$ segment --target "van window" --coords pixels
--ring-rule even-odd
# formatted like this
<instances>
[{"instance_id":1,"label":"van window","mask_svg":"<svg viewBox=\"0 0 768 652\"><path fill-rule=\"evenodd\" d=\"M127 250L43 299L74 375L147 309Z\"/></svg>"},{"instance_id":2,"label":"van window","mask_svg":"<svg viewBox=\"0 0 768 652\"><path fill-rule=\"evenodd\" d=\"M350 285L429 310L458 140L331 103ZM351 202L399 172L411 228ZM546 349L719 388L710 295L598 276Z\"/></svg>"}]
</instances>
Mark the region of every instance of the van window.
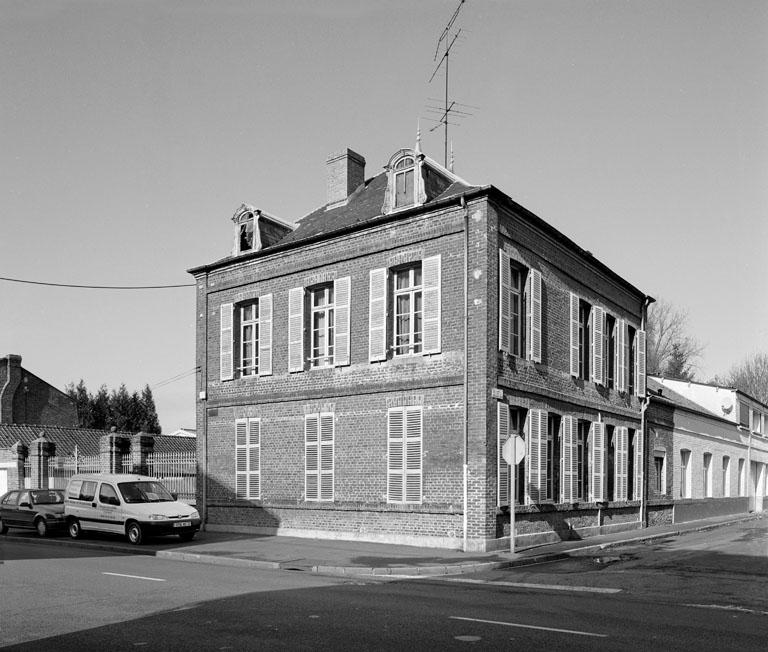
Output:
<instances>
[{"instance_id":1,"label":"van window","mask_svg":"<svg viewBox=\"0 0 768 652\"><path fill-rule=\"evenodd\" d=\"M110 485L102 482L99 492L99 502L104 504L115 505L119 505L120 503L115 489Z\"/></svg>"},{"instance_id":2,"label":"van window","mask_svg":"<svg viewBox=\"0 0 768 652\"><path fill-rule=\"evenodd\" d=\"M68 485L67 498L86 501L92 501L95 495L96 487L97 482L93 481L74 480Z\"/></svg>"},{"instance_id":3,"label":"van window","mask_svg":"<svg viewBox=\"0 0 768 652\"><path fill-rule=\"evenodd\" d=\"M135 481L131 482L118 483L119 488L125 502L130 503L171 502L175 500L162 483L154 481Z\"/></svg>"}]
</instances>

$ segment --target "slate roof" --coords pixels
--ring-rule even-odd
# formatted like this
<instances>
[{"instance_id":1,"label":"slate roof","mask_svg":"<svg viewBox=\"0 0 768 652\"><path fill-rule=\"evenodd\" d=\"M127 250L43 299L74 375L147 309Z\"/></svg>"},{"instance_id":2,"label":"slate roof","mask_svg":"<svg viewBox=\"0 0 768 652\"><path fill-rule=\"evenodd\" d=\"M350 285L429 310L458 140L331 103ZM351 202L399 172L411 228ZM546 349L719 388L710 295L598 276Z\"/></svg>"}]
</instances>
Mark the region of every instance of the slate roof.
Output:
<instances>
[{"instance_id":1,"label":"slate roof","mask_svg":"<svg viewBox=\"0 0 768 652\"><path fill-rule=\"evenodd\" d=\"M48 439L56 444L56 456L62 456L71 455L77 445L78 454L85 456L95 455L99 453L99 442L101 437L108 433L102 430L44 425L10 424L0 424L0 449L9 449L19 441L27 446L43 432ZM196 439L189 437L177 437L162 435L153 435L155 442L153 451L163 453L190 452L196 451ZM115 433L130 436L136 433Z\"/></svg>"}]
</instances>

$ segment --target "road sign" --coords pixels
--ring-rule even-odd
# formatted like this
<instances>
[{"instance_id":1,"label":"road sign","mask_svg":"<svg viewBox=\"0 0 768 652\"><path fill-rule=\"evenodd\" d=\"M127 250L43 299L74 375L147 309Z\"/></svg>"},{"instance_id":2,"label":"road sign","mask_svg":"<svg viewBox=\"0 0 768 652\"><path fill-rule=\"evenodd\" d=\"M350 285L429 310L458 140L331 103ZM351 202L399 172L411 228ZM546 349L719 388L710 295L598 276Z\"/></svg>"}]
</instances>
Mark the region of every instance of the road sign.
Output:
<instances>
[{"instance_id":1,"label":"road sign","mask_svg":"<svg viewBox=\"0 0 768 652\"><path fill-rule=\"evenodd\" d=\"M513 458L514 460L514 464L519 464L525 456L525 441L518 435L514 435L506 441L502 448L502 455L507 464L513 464Z\"/></svg>"}]
</instances>

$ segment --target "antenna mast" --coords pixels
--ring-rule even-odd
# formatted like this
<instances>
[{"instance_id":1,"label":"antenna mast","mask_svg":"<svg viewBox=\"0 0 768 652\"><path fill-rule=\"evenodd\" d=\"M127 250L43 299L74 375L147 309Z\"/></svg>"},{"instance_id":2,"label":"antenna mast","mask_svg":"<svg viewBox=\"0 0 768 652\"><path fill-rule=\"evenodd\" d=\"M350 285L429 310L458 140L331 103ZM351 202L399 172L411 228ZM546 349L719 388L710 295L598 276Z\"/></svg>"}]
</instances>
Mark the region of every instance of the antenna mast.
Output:
<instances>
[{"instance_id":1,"label":"antenna mast","mask_svg":"<svg viewBox=\"0 0 768 652\"><path fill-rule=\"evenodd\" d=\"M451 112L457 112L454 108L455 102L449 103L449 56L451 49L462 30L458 29L450 40L451 31L460 11L462 6L466 0L460 0L459 4L443 31L438 40L435 55L433 60L436 61L440 52L441 44L444 44L444 53L431 76L428 83L432 82L440 68L444 64L445 89L444 98L444 107L442 115L435 126L429 131L434 131L442 124L444 127L444 166L448 168L448 132L449 116Z\"/></svg>"}]
</instances>

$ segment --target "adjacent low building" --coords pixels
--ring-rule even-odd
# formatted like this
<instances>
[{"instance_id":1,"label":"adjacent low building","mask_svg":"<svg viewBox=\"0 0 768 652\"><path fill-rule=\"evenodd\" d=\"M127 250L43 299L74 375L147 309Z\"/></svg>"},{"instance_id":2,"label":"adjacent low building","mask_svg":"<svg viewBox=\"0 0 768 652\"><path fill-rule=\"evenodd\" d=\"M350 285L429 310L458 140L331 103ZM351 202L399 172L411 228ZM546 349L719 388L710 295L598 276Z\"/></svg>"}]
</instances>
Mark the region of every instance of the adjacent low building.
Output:
<instances>
[{"instance_id":1,"label":"adjacent low building","mask_svg":"<svg viewBox=\"0 0 768 652\"><path fill-rule=\"evenodd\" d=\"M349 149L328 157L326 203L293 225L245 203L233 214L233 250L222 259L189 270L197 282L197 363L201 371L197 390L198 498L208 528L488 550L510 546L510 502L516 507L516 541L532 544L641 526L644 442L641 405L645 397L645 316L650 297L493 185L473 185L423 154L418 146L396 150L378 175L365 178L365 158ZM513 487L503 445L513 437L525 455Z\"/></svg>"}]
</instances>

